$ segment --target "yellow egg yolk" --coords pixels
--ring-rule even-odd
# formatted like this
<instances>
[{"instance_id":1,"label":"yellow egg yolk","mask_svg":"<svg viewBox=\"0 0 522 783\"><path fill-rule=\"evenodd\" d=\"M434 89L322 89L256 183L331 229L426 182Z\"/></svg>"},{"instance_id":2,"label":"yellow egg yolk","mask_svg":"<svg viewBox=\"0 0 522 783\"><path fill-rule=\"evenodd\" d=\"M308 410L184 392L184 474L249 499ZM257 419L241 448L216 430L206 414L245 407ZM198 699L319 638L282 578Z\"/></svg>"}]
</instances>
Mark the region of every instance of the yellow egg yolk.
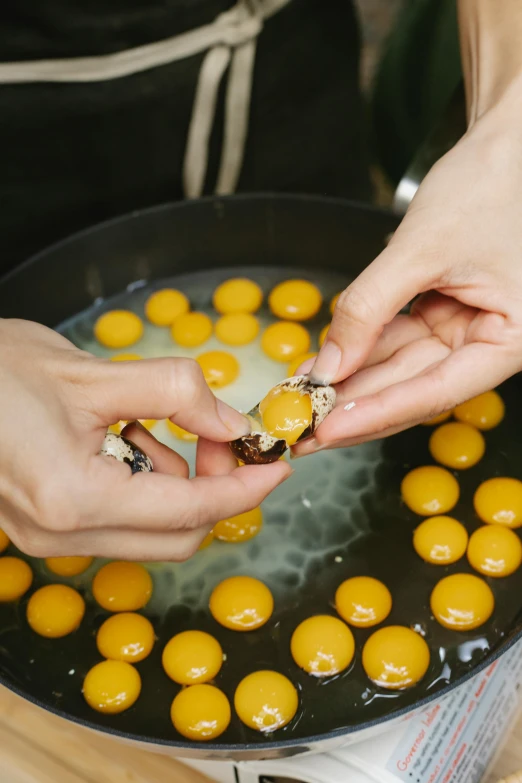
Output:
<instances>
[{"instance_id":1,"label":"yellow egg yolk","mask_svg":"<svg viewBox=\"0 0 522 783\"><path fill-rule=\"evenodd\" d=\"M477 396L468 401L457 406L454 411L455 418L460 421L465 422L482 430L488 430L498 426L503 419L505 414L505 406L503 400L497 392L493 390Z\"/></svg>"},{"instance_id":2,"label":"yellow egg yolk","mask_svg":"<svg viewBox=\"0 0 522 783\"><path fill-rule=\"evenodd\" d=\"M275 316L286 320L297 321L308 320L317 314L322 304L322 296L317 286L307 280L288 280L277 285L271 292L268 300L270 309Z\"/></svg>"},{"instance_id":3,"label":"yellow egg yolk","mask_svg":"<svg viewBox=\"0 0 522 783\"><path fill-rule=\"evenodd\" d=\"M180 632L168 642L163 651L162 658L163 667L167 675L174 681L182 685L191 685L210 681L217 675L221 668L223 661L223 651L218 641L212 636L207 633L196 630Z\"/></svg>"},{"instance_id":4,"label":"yellow egg yolk","mask_svg":"<svg viewBox=\"0 0 522 783\"><path fill-rule=\"evenodd\" d=\"M307 352L297 357L293 361L289 363L287 370L287 377L291 377L295 375L298 369L304 362L317 356L317 352Z\"/></svg>"},{"instance_id":5,"label":"yellow egg yolk","mask_svg":"<svg viewBox=\"0 0 522 783\"><path fill-rule=\"evenodd\" d=\"M239 683L234 696L234 705L238 716L243 723L250 728L265 733L269 733L285 726L294 718L298 707L298 695L295 686L283 675L277 672L265 670L255 672L247 676Z\"/></svg>"},{"instance_id":6,"label":"yellow egg yolk","mask_svg":"<svg viewBox=\"0 0 522 783\"><path fill-rule=\"evenodd\" d=\"M141 360L143 356L133 353L122 353L114 356L109 359L114 362L127 361L134 361Z\"/></svg>"},{"instance_id":7,"label":"yellow egg yolk","mask_svg":"<svg viewBox=\"0 0 522 783\"><path fill-rule=\"evenodd\" d=\"M233 355L224 351L209 351L198 356L196 360L201 368L207 384L212 388L221 388L235 381L239 374L240 368L239 363Z\"/></svg>"},{"instance_id":8,"label":"yellow egg yolk","mask_svg":"<svg viewBox=\"0 0 522 783\"><path fill-rule=\"evenodd\" d=\"M96 574L92 583L92 589L95 600L106 610L114 612L127 612L136 611L144 607L152 595L152 579L147 570L140 564L123 561L115 561L105 564Z\"/></svg>"},{"instance_id":9,"label":"yellow egg yolk","mask_svg":"<svg viewBox=\"0 0 522 783\"><path fill-rule=\"evenodd\" d=\"M203 550L207 548L213 542L214 538L214 530L210 530L209 532L202 541L198 548L198 550Z\"/></svg>"},{"instance_id":10,"label":"yellow egg yolk","mask_svg":"<svg viewBox=\"0 0 522 783\"><path fill-rule=\"evenodd\" d=\"M505 577L515 572L519 567L522 561L522 545L517 535L510 529L503 525L490 524L480 527L470 537L467 554L469 562L473 568L486 576L495 577Z\"/></svg>"},{"instance_id":11,"label":"yellow egg yolk","mask_svg":"<svg viewBox=\"0 0 522 783\"><path fill-rule=\"evenodd\" d=\"M106 347L115 349L128 347L139 341L142 337L144 328L141 320L137 315L130 311L124 310L114 310L101 315L96 322L94 328L94 334L99 343Z\"/></svg>"},{"instance_id":12,"label":"yellow egg yolk","mask_svg":"<svg viewBox=\"0 0 522 783\"><path fill-rule=\"evenodd\" d=\"M380 581L372 577L359 576L345 580L338 588L335 595L335 607L342 618L351 625L362 628L373 626L383 621L390 613L392 606L392 596L387 587Z\"/></svg>"},{"instance_id":13,"label":"yellow egg yolk","mask_svg":"<svg viewBox=\"0 0 522 783\"><path fill-rule=\"evenodd\" d=\"M434 459L445 466L455 469L467 469L478 463L485 453L485 439L479 430L468 424L460 422L449 422L437 428L431 435L429 442L429 449Z\"/></svg>"},{"instance_id":14,"label":"yellow egg yolk","mask_svg":"<svg viewBox=\"0 0 522 783\"><path fill-rule=\"evenodd\" d=\"M255 313L260 308L263 297L263 293L260 287L254 281L244 278L233 278L223 283L217 287L213 295L213 303L216 310L221 314L238 313Z\"/></svg>"},{"instance_id":15,"label":"yellow egg yolk","mask_svg":"<svg viewBox=\"0 0 522 783\"><path fill-rule=\"evenodd\" d=\"M476 513L484 522L502 524L514 528L520 527L522 523L522 482L517 479L505 477L499 477L487 480L480 485L476 491L473 500Z\"/></svg>"},{"instance_id":16,"label":"yellow egg yolk","mask_svg":"<svg viewBox=\"0 0 522 783\"><path fill-rule=\"evenodd\" d=\"M376 631L369 637L363 648L362 659L363 667L367 675L374 683L383 688L393 690L399 690L413 686L423 678L428 668L430 661L430 654L428 645L422 637L409 628L401 626L387 626Z\"/></svg>"},{"instance_id":17,"label":"yellow egg yolk","mask_svg":"<svg viewBox=\"0 0 522 783\"><path fill-rule=\"evenodd\" d=\"M90 707L101 713L112 714L120 713L129 708L135 703L141 693L141 679L139 674L132 665L124 661L106 660L96 665L87 673L83 685L83 695Z\"/></svg>"},{"instance_id":18,"label":"yellow egg yolk","mask_svg":"<svg viewBox=\"0 0 522 783\"><path fill-rule=\"evenodd\" d=\"M189 311L190 305L188 298L181 291L174 289L162 289L150 295L145 304L145 313L149 321L156 326L164 327L171 326L175 319L179 316Z\"/></svg>"},{"instance_id":19,"label":"yellow egg yolk","mask_svg":"<svg viewBox=\"0 0 522 783\"><path fill-rule=\"evenodd\" d=\"M459 498L460 492L458 483L454 476L443 468L436 466L423 466L410 471L404 478L401 484L401 491L402 497L407 506L415 513L423 516L438 515L448 512L455 506Z\"/></svg>"},{"instance_id":20,"label":"yellow egg yolk","mask_svg":"<svg viewBox=\"0 0 522 783\"><path fill-rule=\"evenodd\" d=\"M253 538L260 532L263 522L261 509L258 507L249 511L230 518L219 521L214 527L213 531L215 538L223 542L236 543L247 541Z\"/></svg>"},{"instance_id":21,"label":"yellow egg yolk","mask_svg":"<svg viewBox=\"0 0 522 783\"><path fill-rule=\"evenodd\" d=\"M8 602L16 600L26 593L32 584L33 574L29 565L24 561L16 557L3 556L0 560L0 602Z\"/></svg>"},{"instance_id":22,"label":"yellow egg yolk","mask_svg":"<svg viewBox=\"0 0 522 783\"><path fill-rule=\"evenodd\" d=\"M288 391L276 386L262 401L259 406L260 413L265 431L275 438L284 439L289 446L294 445L311 424L313 412L310 396L297 391Z\"/></svg>"},{"instance_id":23,"label":"yellow egg yolk","mask_svg":"<svg viewBox=\"0 0 522 783\"><path fill-rule=\"evenodd\" d=\"M80 574L87 570L93 561L93 557L72 556L70 557L50 557L45 560L46 567L55 574L65 577L72 577Z\"/></svg>"},{"instance_id":24,"label":"yellow egg yolk","mask_svg":"<svg viewBox=\"0 0 522 783\"><path fill-rule=\"evenodd\" d=\"M319 347L322 347L326 339L328 332L330 328L330 324L326 324L321 330L318 337L318 341Z\"/></svg>"},{"instance_id":25,"label":"yellow egg yolk","mask_svg":"<svg viewBox=\"0 0 522 783\"><path fill-rule=\"evenodd\" d=\"M177 438L181 440L189 442L194 442L198 440L198 436L194 434L189 432L173 422L167 419L166 424L171 433Z\"/></svg>"},{"instance_id":26,"label":"yellow egg yolk","mask_svg":"<svg viewBox=\"0 0 522 783\"><path fill-rule=\"evenodd\" d=\"M341 293L338 293L331 299L329 307L330 312L333 316L333 314Z\"/></svg>"},{"instance_id":27,"label":"yellow egg yolk","mask_svg":"<svg viewBox=\"0 0 522 783\"><path fill-rule=\"evenodd\" d=\"M310 347L310 335L306 328L300 324L286 321L279 321L268 326L263 333L261 340L261 345L262 349L267 356L275 361L288 362L298 356L308 352Z\"/></svg>"},{"instance_id":28,"label":"yellow egg yolk","mask_svg":"<svg viewBox=\"0 0 522 783\"><path fill-rule=\"evenodd\" d=\"M438 622L445 627L453 630L462 631L472 630L484 624L490 617L494 608L494 599L492 591L484 580L471 574L461 573L448 576L439 581L432 592L430 600L431 611Z\"/></svg>"},{"instance_id":29,"label":"yellow egg yolk","mask_svg":"<svg viewBox=\"0 0 522 783\"><path fill-rule=\"evenodd\" d=\"M309 673L317 677L326 677L335 675L347 668L353 658L355 647L353 635L347 625L338 619L327 615L318 615L309 618L300 623L295 630L291 638L291 654L296 664Z\"/></svg>"},{"instance_id":30,"label":"yellow egg yolk","mask_svg":"<svg viewBox=\"0 0 522 783\"><path fill-rule=\"evenodd\" d=\"M196 347L201 345L209 339L212 334L213 328L212 321L206 314L199 312L188 312L177 317L171 327L171 335L174 341L179 345L185 347Z\"/></svg>"},{"instance_id":31,"label":"yellow egg yolk","mask_svg":"<svg viewBox=\"0 0 522 783\"><path fill-rule=\"evenodd\" d=\"M154 629L150 621L142 615L124 612L109 617L99 628L96 639L97 646L101 655L108 659L134 663L144 660L152 650L155 638Z\"/></svg>"},{"instance_id":32,"label":"yellow egg yolk","mask_svg":"<svg viewBox=\"0 0 522 783\"><path fill-rule=\"evenodd\" d=\"M193 741L209 741L218 737L227 729L231 718L231 711L229 701L223 692L214 686L206 684L196 684L181 690L174 699L171 708L171 719L175 729L183 736Z\"/></svg>"},{"instance_id":33,"label":"yellow egg yolk","mask_svg":"<svg viewBox=\"0 0 522 783\"><path fill-rule=\"evenodd\" d=\"M30 598L27 607L27 620L32 630L42 636L49 638L60 638L69 634L78 628L83 618L85 611L85 603L81 595L71 587L60 584L51 584L38 589Z\"/></svg>"},{"instance_id":34,"label":"yellow egg yolk","mask_svg":"<svg viewBox=\"0 0 522 783\"><path fill-rule=\"evenodd\" d=\"M210 597L209 608L215 620L226 628L239 631L249 631L260 627L267 622L273 612L273 598L271 592L265 584L258 580L247 576L234 576L226 579L215 587Z\"/></svg>"},{"instance_id":35,"label":"yellow egg yolk","mask_svg":"<svg viewBox=\"0 0 522 783\"><path fill-rule=\"evenodd\" d=\"M235 346L242 346L251 343L257 336L260 329L260 325L258 319L253 315L249 313L230 313L220 317L215 325L215 334L218 340L228 345Z\"/></svg>"},{"instance_id":36,"label":"yellow egg yolk","mask_svg":"<svg viewBox=\"0 0 522 783\"><path fill-rule=\"evenodd\" d=\"M7 548L10 542L10 541L7 535L4 531L0 529L0 553L4 552Z\"/></svg>"},{"instance_id":37,"label":"yellow egg yolk","mask_svg":"<svg viewBox=\"0 0 522 783\"><path fill-rule=\"evenodd\" d=\"M446 422L452 415L453 411L446 411L422 423L423 426L434 426Z\"/></svg>"},{"instance_id":38,"label":"yellow egg yolk","mask_svg":"<svg viewBox=\"0 0 522 783\"><path fill-rule=\"evenodd\" d=\"M465 554L468 541L468 535L465 527L459 521L447 516L436 516L425 520L415 529L413 537L413 546L418 555L427 562L435 564L445 565L456 562Z\"/></svg>"}]
</instances>

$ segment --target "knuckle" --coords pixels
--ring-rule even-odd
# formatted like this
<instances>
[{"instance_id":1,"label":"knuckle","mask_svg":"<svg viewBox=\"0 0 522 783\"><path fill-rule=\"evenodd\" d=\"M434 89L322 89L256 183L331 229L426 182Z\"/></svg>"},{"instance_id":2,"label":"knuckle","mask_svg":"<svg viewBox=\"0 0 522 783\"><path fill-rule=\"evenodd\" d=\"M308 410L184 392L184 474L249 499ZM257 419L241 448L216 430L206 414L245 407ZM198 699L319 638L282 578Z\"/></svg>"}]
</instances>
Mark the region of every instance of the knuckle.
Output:
<instances>
[{"instance_id":1,"label":"knuckle","mask_svg":"<svg viewBox=\"0 0 522 783\"><path fill-rule=\"evenodd\" d=\"M351 285L342 292L337 303L337 308L343 318L360 323L365 324L373 320L375 310L378 305L378 298L375 291L371 290L369 285L360 280Z\"/></svg>"},{"instance_id":2,"label":"knuckle","mask_svg":"<svg viewBox=\"0 0 522 783\"><path fill-rule=\"evenodd\" d=\"M194 359L184 358L177 358L168 361L168 370L165 374L165 383L166 387L165 391L178 399L192 396L195 389L199 387L203 381L203 374L199 365Z\"/></svg>"}]
</instances>

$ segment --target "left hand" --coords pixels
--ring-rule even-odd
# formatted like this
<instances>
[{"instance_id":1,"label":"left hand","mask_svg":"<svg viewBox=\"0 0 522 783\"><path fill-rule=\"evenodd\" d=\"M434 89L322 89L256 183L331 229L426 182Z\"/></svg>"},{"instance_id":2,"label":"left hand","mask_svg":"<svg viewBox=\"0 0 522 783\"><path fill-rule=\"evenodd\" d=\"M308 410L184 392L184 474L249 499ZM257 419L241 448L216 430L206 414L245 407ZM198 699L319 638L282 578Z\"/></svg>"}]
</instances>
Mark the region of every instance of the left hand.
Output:
<instances>
[{"instance_id":1,"label":"left hand","mask_svg":"<svg viewBox=\"0 0 522 783\"><path fill-rule=\"evenodd\" d=\"M501 106L484 115L463 138L428 174L388 247L340 296L326 341L309 373L314 381L338 384L338 404L312 438L293 449L300 456L320 449L346 446L389 435L432 417L498 384L522 368L522 132L504 121ZM409 315L396 314L418 295Z\"/></svg>"}]
</instances>

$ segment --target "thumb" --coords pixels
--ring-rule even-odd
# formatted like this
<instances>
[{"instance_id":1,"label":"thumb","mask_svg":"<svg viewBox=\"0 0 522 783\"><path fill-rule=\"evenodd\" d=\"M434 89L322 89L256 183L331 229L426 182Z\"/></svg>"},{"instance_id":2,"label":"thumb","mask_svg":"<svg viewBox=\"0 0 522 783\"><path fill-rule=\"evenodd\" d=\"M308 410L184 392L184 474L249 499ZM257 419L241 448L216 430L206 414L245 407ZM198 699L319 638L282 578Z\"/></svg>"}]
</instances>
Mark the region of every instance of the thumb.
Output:
<instances>
[{"instance_id":1,"label":"thumb","mask_svg":"<svg viewBox=\"0 0 522 783\"><path fill-rule=\"evenodd\" d=\"M91 394L95 402L95 412L99 417L101 425L107 426L119 420L154 419L170 418L182 427L193 433L215 441L226 442L249 433L251 428L246 417L216 398L206 383L200 367L194 360L182 358L155 359L123 362L97 361L95 377L90 379Z\"/></svg>"},{"instance_id":2,"label":"thumb","mask_svg":"<svg viewBox=\"0 0 522 783\"><path fill-rule=\"evenodd\" d=\"M317 384L328 384L344 380L363 364L373 348L383 329L416 295L433 287L438 275L435 267L412 257L411 250L404 242L393 241L341 294L337 302L327 337L310 372L310 379Z\"/></svg>"}]
</instances>

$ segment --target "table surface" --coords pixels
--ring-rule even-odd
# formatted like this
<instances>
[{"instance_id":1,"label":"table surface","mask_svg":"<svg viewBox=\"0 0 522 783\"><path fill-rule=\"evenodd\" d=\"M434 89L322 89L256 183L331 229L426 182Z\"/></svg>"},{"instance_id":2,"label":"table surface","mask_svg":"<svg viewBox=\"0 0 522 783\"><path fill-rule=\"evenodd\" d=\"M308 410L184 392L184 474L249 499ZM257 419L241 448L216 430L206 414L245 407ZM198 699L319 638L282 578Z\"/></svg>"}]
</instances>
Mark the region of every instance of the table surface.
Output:
<instances>
[{"instance_id":1,"label":"table surface","mask_svg":"<svg viewBox=\"0 0 522 783\"><path fill-rule=\"evenodd\" d=\"M199 773L166 756L136 749L107 737L87 731L41 710L0 687L0 783L171 783L208 783L208 779ZM521 717L498 760L492 774L485 783L494 783L501 778L522 769L522 721Z\"/></svg>"}]
</instances>

